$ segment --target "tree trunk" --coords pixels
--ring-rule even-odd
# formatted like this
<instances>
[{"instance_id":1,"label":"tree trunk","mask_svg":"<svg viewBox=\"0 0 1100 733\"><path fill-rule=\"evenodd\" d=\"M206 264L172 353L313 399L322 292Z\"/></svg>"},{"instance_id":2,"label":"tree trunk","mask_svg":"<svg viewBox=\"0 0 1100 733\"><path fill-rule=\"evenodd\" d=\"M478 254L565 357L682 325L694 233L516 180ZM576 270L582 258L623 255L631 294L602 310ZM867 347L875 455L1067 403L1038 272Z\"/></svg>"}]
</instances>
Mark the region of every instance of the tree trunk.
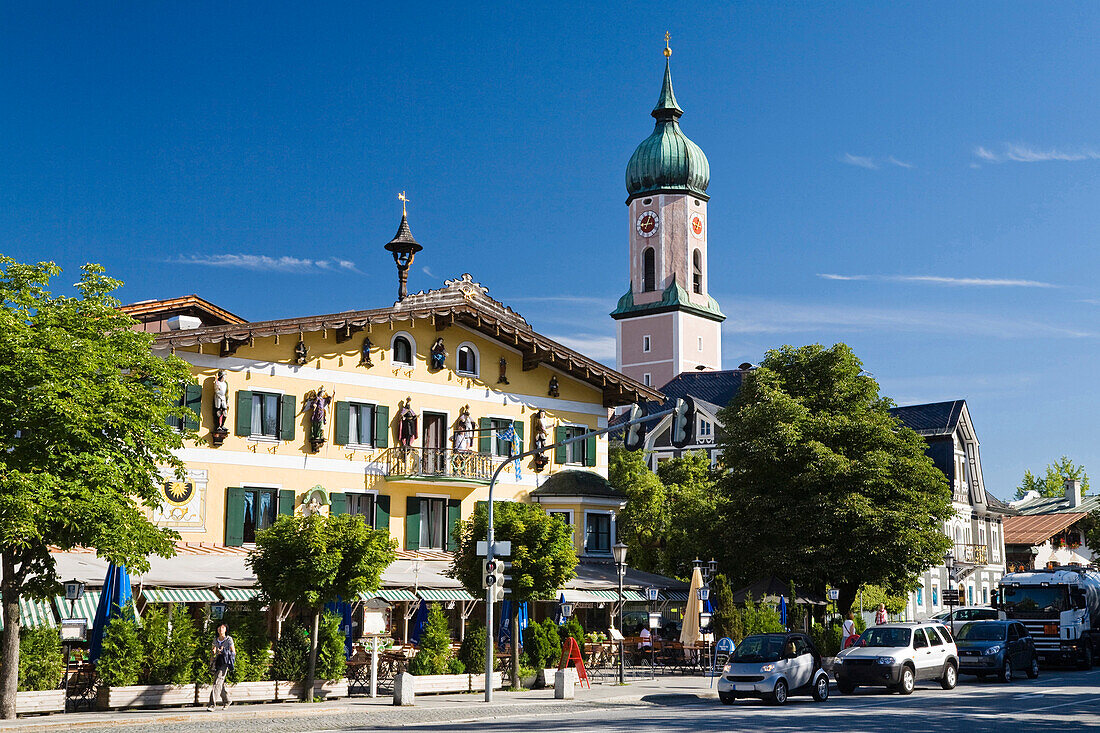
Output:
<instances>
[{"instance_id":1,"label":"tree trunk","mask_svg":"<svg viewBox=\"0 0 1100 733\"><path fill-rule=\"evenodd\" d=\"M511 616L511 645L512 677L511 686L519 689L520 685L519 667L520 631L518 627L519 615L519 603L516 601L512 601L510 610Z\"/></svg>"},{"instance_id":2,"label":"tree trunk","mask_svg":"<svg viewBox=\"0 0 1100 733\"><path fill-rule=\"evenodd\" d=\"M859 588L859 584L850 582L848 583L842 583L837 586L839 591L839 597L837 603L837 609L842 618L851 610L855 602L857 593Z\"/></svg>"},{"instance_id":3,"label":"tree trunk","mask_svg":"<svg viewBox=\"0 0 1100 733\"><path fill-rule=\"evenodd\" d=\"M0 604L4 625L0 642L0 719L12 719L16 717L16 695L18 684L20 618L19 609L19 587L13 561L9 554L4 554L1 561L3 577L0 587Z\"/></svg>"},{"instance_id":4,"label":"tree trunk","mask_svg":"<svg viewBox=\"0 0 1100 733\"><path fill-rule=\"evenodd\" d=\"M313 697L313 693L315 681L316 665L318 649L319 643L318 644L320 610L315 610L312 619L312 630L310 640L310 650L306 683L303 700L312 702Z\"/></svg>"}]
</instances>

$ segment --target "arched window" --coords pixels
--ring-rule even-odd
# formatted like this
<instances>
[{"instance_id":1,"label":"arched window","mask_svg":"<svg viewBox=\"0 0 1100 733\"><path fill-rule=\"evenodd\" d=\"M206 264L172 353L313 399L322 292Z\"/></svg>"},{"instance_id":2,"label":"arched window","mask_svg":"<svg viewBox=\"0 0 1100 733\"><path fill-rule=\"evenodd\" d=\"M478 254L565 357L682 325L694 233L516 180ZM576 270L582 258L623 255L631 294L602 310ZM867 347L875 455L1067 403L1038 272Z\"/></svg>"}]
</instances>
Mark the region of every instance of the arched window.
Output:
<instances>
[{"instance_id":1,"label":"arched window","mask_svg":"<svg viewBox=\"0 0 1100 733\"><path fill-rule=\"evenodd\" d=\"M410 339L402 335L397 335L392 342L393 360L396 363L411 366L413 363L413 348Z\"/></svg>"},{"instance_id":2,"label":"arched window","mask_svg":"<svg viewBox=\"0 0 1100 733\"><path fill-rule=\"evenodd\" d=\"M643 292L655 291L655 250L651 247L647 247L643 253Z\"/></svg>"},{"instance_id":3,"label":"arched window","mask_svg":"<svg viewBox=\"0 0 1100 733\"><path fill-rule=\"evenodd\" d=\"M476 376L478 373L478 356L477 352L473 346L468 344L462 344L457 351L457 372L461 374L472 375Z\"/></svg>"},{"instance_id":4,"label":"arched window","mask_svg":"<svg viewBox=\"0 0 1100 733\"><path fill-rule=\"evenodd\" d=\"M693 291L697 294L702 294L702 260L700 250L695 249L693 253L692 264L692 273Z\"/></svg>"}]
</instances>

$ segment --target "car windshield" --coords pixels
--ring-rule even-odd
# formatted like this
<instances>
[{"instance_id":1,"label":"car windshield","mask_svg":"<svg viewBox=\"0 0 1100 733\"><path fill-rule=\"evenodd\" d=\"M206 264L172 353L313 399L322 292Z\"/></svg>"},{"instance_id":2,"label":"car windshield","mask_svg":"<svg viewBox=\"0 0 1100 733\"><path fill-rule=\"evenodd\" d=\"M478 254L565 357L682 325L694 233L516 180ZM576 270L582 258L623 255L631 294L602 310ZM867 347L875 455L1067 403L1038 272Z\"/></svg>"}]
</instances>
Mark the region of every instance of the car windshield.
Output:
<instances>
[{"instance_id":1,"label":"car windshield","mask_svg":"<svg viewBox=\"0 0 1100 733\"><path fill-rule=\"evenodd\" d=\"M1022 614L1047 615L1059 613L1070 609L1065 586L1005 586L1003 590L1003 606L1006 611Z\"/></svg>"},{"instance_id":2,"label":"car windshield","mask_svg":"<svg viewBox=\"0 0 1100 733\"><path fill-rule=\"evenodd\" d=\"M961 627L958 631L956 637L959 640L970 641L1004 641L1006 638L1006 625L1002 623L992 622L970 622Z\"/></svg>"},{"instance_id":3,"label":"car windshield","mask_svg":"<svg viewBox=\"0 0 1100 733\"><path fill-rule=\"evenodd\" d=\"M911 629L899 628L878 627L866 630L859 638L857 645L863 647L906 647L910 645Z\"/></svg>"},{"instance_id":4,"label":"car windshield","mask_svg":"<svg viewBox=\"0 0 1100 733\"><path fill-rule=\"evenodd\" d=\"M784 640L783 636L766 636L761 635L746 637L737 647L731 661L739 663L760 662L774 662L779 660Z\"/></svg>"},{"instance_id":5,"label":"car windshield","mask_svg":"<svg viewBox=\"0 0 1100 733\"><path fill-rule=\"evenodd\" d=\"M998 614L996 610L992 609L978 608L972 608L968 609L960 609L955 612L955 621L967 621L987 619L997 619Z\"/></svg>"}]
</instances>

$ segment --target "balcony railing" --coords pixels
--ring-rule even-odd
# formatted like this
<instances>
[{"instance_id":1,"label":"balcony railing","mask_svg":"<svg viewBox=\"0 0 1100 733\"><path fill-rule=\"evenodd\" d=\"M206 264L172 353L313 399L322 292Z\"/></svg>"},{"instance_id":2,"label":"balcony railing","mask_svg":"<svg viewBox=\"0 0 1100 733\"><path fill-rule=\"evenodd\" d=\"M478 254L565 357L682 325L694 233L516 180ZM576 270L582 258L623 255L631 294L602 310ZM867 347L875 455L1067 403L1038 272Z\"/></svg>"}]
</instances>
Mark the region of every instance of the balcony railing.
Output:
<instances>
[{"instance_id":1,"label":"balcony railing","mask_svg":"<svg viewBox=\"0 0 1100 733\"><path fill-rule=\"evenodd\" d=\"M989 550L987 546L982 544L955 543L954 548L954 555L957 562L978 565L983 565L989 563Z\"/></svg>"},{"instance_id":2,"label":"balcony railing","mask_svg":"<svg viewBox=\"0 0 1100 733\"><path fill-rule=\"evenodd\" d=\"M385 476L394 477L441 478L459 480L489 481L499 458L486 454L469 451L457 451L446 448L432 448L396 447L387 449L384 453L382 462L385 467Z\"/></svg>"}]
</instances>

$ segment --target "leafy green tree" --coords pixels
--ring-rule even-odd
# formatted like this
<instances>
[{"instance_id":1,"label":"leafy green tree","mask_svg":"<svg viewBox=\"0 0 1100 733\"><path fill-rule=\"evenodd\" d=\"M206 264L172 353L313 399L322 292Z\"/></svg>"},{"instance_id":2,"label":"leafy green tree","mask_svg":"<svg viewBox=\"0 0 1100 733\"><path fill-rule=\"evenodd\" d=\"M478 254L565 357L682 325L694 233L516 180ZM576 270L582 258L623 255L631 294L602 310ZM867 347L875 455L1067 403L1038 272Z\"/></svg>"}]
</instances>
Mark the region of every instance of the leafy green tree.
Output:
<instances>
[{"instance_id":1,"label":"leafy green tree","mask_svg":"<svg viewBox=\"0 0 1100 733\"><path fill-rule=\"evenodd\" d=\"M144 662L144 648L135 623L130 618L123 616L116 616L108 623L104 633L100 656L96 663L96 672L100 683L109 686L125 686L138 684Z\"/></svg>"},{"instance_id":2,"label":"leafy green tree","mask_svg":"<svg viewBox=\"0 0 1100 733\"><path fill-rule=\"evenodd\" d=\"M463 664L468 673L475 674L484 668L486 657L486 631L484 626L475 622L467 626L465 636L461 642L458 654L458 658Z\"/></svg>"},{"instance_id":3,"label":"leafy green tree","mask_svg":"<svg viewBox=\"0 0 1100 733\"><path fill-rule=\"evenodd\" d=\"M904 592L891 592L882 587L868 584L861 588L863 607L865 611L874 611L880 603L885 605L887 612L892 615L904 614L908 601L908 594Z\"/></svg>"},{"instance_id":4,"label":"leafy green tree","mask_svg":"<svg viewBox=\"0 0 1100 733\"><path fill-rule=\"evenodd\" d=\"M409 663L409 672L414 675L438 675L447 673L448 662L451 655L450 648L451 639L448 624L442 609L439 604L429 604L429 609L427 621L421 635L417 653Z\"/></svg>"},{"instance_id":5,"label":"leafy green tree","mask_svg":"<svg viewBox=\"0 0 1100 733\"><path fill-rule=\"evenodd\" d=\"M49 281L62 271L52 263L24 264L0 256L0 468L0 597L4 626L0 640L0 718L13 718L16 713L20 628L18 604L21 597L47 598L59 585L51 549L94 548L100 557L127 566L133 573L146 571L148 554L172 555L175 532L155 527L146 513L160 504L161 469L182 470L182 462L172 453L192 431L181 432L167 425L168 418L193 420L193 413L180 405L185 384L192 380L187 364L175 357L154 355L150 347L154 335L133 330L134 322L118 310L120 303L111 293L121 285L97 265L85 265L74 296L52 295Z\"/></svg>"},{"instance_id":6,"label":"leafy green tree","mask_svg":"<svg viewBox=\"0 0 1100 733\"><path fill-rule=\"evenodd\" d=\"M23 629L20 647L19 684L19 691L53 690L57 688L61 682L64 669L64 660L58 630L44 626Z\"/></svg>"},{"instance_id":7,"label":"leafy green tree","mask_svg":"<svg viewBox=\"0 0 1100 733\"><path fill-rule=\"evenodd\" d=\"M327 612L322 615L319 626L319 639L317 669L318 676L323 680L339 680L346 676L345 636L340 629L341 617L335 613Z\"/></svg>"},{"instance_id":8,"label":"leafy green tree","mask_svg":"<svg viewBox=\"0 0 1100 733\"><path fill-rule=\"evenodd\" d=\"M716 488L716 477L704 452L692 452L662 463L656 475L649 470L641 453L628 451L620 446L613 446L610 452L609 482L628 495L628 502L618 518L618 535L628 546L631 566L640 570L685 578L690 574L693 558L708 557L713 553L717 535L715 519L721 512L721 497Z\"/></svg>"},{"instance_id":9,"label":"leafy green tree","mask_svg":"<svg viewBox=\"0 0 1100 733\"><path fill-rule=\"evenodd\" d=\"M713 622L716 638L728 637L738 644L743 637L744 631L741 616L734 602L731 588L725 576L719 572L710 583L713 611Z\"/></svg>"},{"instance_id":10,"label":"leafy green tree","mask_svg":"<svg viewBox=\"0 0 1100 733\"><path fill-rule=\"evenodd\" d=\"M159 604L148 604L143 613L142 624L138 631L138 637L142 646L142 656L143 662L139 675L139 683L147 685L169 684L172 680L172 660L170 641L169 618L163 606Z\"/></svg>"},{"instance_id":11,"label":"leafy green tree","mask_svg":"<svg viewBox=\"0 0 1100 733\"><path fill-rule=\"evenodd\" d=\"M523 632L523 651L527 659L526 666L538 669L545 668L549 660L555 659L560 652L560 648L556 642L557 636L556 629L553 639L547 637L545 625L531 622Z\"/></svg>"},{"instance_id":12,"label":"leafy green tree","mask_svg":"<svg viewBox=\"0 0 1100 733\"><path fill-rule=\"evenodd\" d=\"M806 615L806 607L797 603L797 590L794 582L790 580L787 595L787 616L788 628L795 630L802 630Z\"/></svg>"},{"instance_id":13,"label":"leafy green tree","mask_svg":"<svg viewBox=\"0 0 1100 733\"><path fill-rule=\"evenodd\" d=\"M770 350L759 368L747 375L736 398L721 411L723 462L730 469L720 484L726 499L724 521L718 523L726 534L725 567L744 567L756 574L775 573L821 591L828 584L840 589L839 610L848 611L860 585L871 583L902 591L919 572L938 563L949 543L941 528L953 512L947 480L925 453L925 441L890 415L891 401L880 396L878 387L846 344L825 348L819 345Z\"/></svg>"},{"instance_id":14,"label":"leafy green tree","mask_svg":"<svg viewBox=\"0 0 1100 733\"><path fill-rule=\"evenodd\" d=\"M547 660L550 665L556 665L560 657L562 644L561 633L561 627L555 622L553 618L545 618L542 623L544 638L552 651Z\"/></svg>"},{"instance_id":15,"label":"leafy green tree","mask_svg":"<svg viewBox=\"0 0 1100 733\"><path fill-rule=\"evenodd\" d=\"M298 607L312 612L312 629L304 695L312 700L317 660L320 619L324 604L339 598L354 598L363 592L377 589L384 569L396 558L396 543L385 531L368 528L361 515L332 515L282 516L269 528L257 534L257 547L249 554L248 563L257 577L263 601L293 603Z\"/></svg>"},{"instance_id":16,"label":"leafy green tree","mask_svg":"<svg viewBox=\"0 0 1100 733\"><path fill-rule=\"evenodd\" d=\"M512 546L510 578L506 586L511 589L512 669L512 687L519 687L519 632L518 623L519 601L552 600L560 587L574 576L577 560L574 547L573 530L559 519L548 515L541 505L516 502L496 502L494 513L495 538L499 541L510 541ZM450 572L472 595L482 594L482 558L476 554L476 542L487 537L487 506L479 504L469 519L456 524L454 532L457 547Z\"/></svg>"},{"instance_id":17,"label":"leafy green tree","mask_svg":"<svg viewBox=\"0 0 1100 733\"><path fill-rule=\"evenodd\" d=\"M1082 495L1086 494L1089 488L1089 478L1083 465L1076 464L1064 454L1059 460L1047 465L1041 477L1037 477L1030 470L1026 470L1021 484L1017 489L1015 499L1021 499L1030 491L1035 491L1042 497L1048 498L1061 497L1065 495L1064 481L1072 479L1079 481Z\"/></svg>"}]
</instances>

